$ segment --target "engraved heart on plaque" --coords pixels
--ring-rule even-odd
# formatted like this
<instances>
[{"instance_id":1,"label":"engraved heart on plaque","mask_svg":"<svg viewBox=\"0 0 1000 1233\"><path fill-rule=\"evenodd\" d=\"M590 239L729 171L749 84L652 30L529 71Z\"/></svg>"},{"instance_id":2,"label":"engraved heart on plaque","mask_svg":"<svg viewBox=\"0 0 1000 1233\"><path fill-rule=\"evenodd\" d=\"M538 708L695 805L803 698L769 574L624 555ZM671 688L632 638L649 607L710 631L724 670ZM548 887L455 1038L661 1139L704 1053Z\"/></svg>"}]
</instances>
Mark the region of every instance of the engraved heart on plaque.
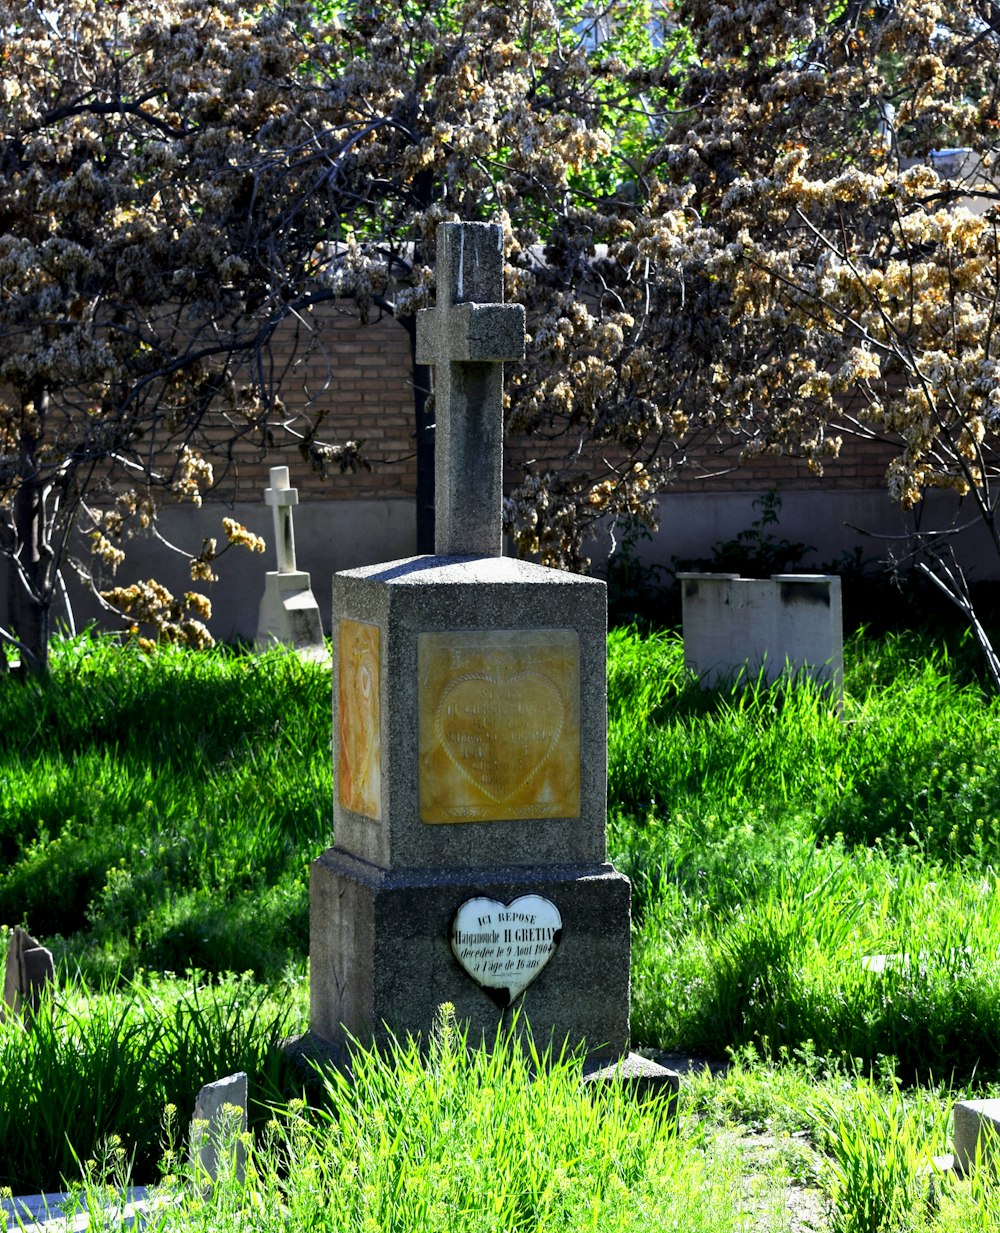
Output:
<instances>
[{"instance_id":1,"label":"engraved heart on plaque","mask_svg":"<svg viewBox=\"0 0 1000 1233\"><path fill-rule=\"evenodd\" d=\"M447 757L473 787L494 802L501 805L517 795L541 770L559 744L565 719L565 707L560 689L547 677L538 672L521 672L502 677L492 673L470 673L458 678L441 694L435 714L436 735Z\"/></svg>"},{"instance_id":2,"label":"engraved heart on plaque","mask_svg":"<svg viewBox=\"0 0 1000 1233\"><path fill-rule=\"evenodd\" d=\"M539 974L553 956L561 940L562 920L558 908L549 900L537 895L526 895L513 900L509 905L487 897L475 897L460 904L453 917L450 934L451 948L459 964L496 1004L503 1009L510 1005Z\"/></svg>"}]
</instances>

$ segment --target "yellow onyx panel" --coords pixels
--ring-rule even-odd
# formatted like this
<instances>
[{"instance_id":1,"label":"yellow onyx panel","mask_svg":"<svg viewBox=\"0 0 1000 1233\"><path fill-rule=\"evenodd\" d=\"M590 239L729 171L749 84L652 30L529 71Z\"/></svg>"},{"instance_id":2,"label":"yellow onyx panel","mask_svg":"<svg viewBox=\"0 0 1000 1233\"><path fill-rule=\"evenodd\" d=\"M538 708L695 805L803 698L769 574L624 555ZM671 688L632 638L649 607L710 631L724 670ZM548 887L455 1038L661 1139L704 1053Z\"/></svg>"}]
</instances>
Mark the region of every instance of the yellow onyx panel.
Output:
<instances>
[{"instance_id":1,"label":"yellow onyx panel","mask_svg":"<svg viewBox=\"0 0 1000 1233\"><path fill-rule=\"evenodd\" d=\"M419 777L420 815L426 824L580 816L579 640L575 630L556 630L425 633L418 637Z\"/></svg>"},{"instance_id":2,"label":"yellow onyx panel","mask_svg":"<svg viewBox=\"0 0 1000 1233\"><path fill-rule=\"evenodd\" d=\"M339 741L338 760L338 800L342 807L377 820L381 817L380 685L380 631L378 627L355 621L346 620L339 623L338 722Z\"/></svg>"}]
</instances>

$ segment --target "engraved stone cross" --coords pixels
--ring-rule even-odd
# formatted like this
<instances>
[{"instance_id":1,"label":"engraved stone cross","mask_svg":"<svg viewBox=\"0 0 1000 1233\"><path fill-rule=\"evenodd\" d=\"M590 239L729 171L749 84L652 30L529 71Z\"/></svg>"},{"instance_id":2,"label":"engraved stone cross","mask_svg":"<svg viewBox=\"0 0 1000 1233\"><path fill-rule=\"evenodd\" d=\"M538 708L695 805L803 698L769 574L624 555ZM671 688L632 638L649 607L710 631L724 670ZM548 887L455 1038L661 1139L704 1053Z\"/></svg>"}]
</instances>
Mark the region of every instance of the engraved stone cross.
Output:
<instances>
[{"instance_id":1,"label":"engraved stone cross","mask_svg":"<svg viewBox=\"0 0 1000 1233\"><path fill-rule=\"evenodd\" d=\"M419 312L417 319L417 363L435 365L435 550L437 555L502 556L502 438L503 434L502 361L523 359L525 347L524 306L503 304L503 242L501 226L483 223L444 223L437 231L437 307Z\"/></svg>"},{"instance_id":2,"label":"engraved stone cross","mask_svg":"<svg viewBox=\"0 0 1000 1233\"><path fill-rule=\"evenodd\" d=\"M298 490L289 486L289 468L282 466L270 468L270 476L271 486L264 491L265 502L272 507L278 573L288 574L297 572L292 515L292 507L298 503Z\"/></svg>"}]
</instances>

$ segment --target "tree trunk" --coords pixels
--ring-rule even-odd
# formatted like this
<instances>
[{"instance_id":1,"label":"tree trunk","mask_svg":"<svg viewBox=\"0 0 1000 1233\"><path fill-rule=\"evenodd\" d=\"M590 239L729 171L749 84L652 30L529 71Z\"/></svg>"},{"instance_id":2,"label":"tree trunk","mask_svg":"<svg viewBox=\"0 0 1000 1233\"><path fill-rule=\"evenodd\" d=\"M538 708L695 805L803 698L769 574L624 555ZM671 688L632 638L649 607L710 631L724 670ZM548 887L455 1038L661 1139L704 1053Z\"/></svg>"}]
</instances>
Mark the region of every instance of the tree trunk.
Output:
<instances>
[{"instance_id":1,"label":"tree trunk","mask_svg":"<svg viewBox=\"0 0 1000 1233\"><path fill-rule=\"evenodd\" d=\"M435 550L435 428L433 411L429 413L427 405L431 389L431 368L426 365L418 365L416 361L416 316L412 314L400 319L409 336L414 396L414 419L416 438L417 481L416 486L416 516L417 550L418 554L433 554ZM427 209L438 199L440 190L433 173L425 167L415 176L411 190L417 209ZM415 269L426 257L423 241L417 239L411 258L412 265ZM416 130L417 116L407 116L412 131Z\"/></svg>"},{"instance_id":2,"label":"tree trunk","mask_svg":"<svg viewBox=\"0 0 1000 1233\"><path fill-rule=\"evenodd\" d=\"M434 554L435 525L434 509L435 499L435 429L433 413L429 413L427 405L431 387L429 366L416 363L416 318L409 315L400 322L407 330L409 336L413 382L417 472L416 493L416 516L417 550L418 554Z\"/></svg>"},{"instance_id":3,"label":"tree trunk","mask_svg":"<svg viewBox=\"0 0 1000 1233\"><path fill-rule=\"evenodd\" d=\"M51 613L52 593L49 556L44 547L44 518L41 485L22 483L15 497L15 519L18 535L20 569L14 562L10 563L8 574L10 622L21 646L22 672L47 672Z\"/></svg>"},{"instance_id":4,"label":"tree trunk","mask_svg":"<svg viewBox=\"0 0 1000 1233\"><path fill-rule=\"evenodd\" d=\"M9 626L21 645L21 674L47 672L49 661L49 642L54 579L54 560L48 541L45 511L46 483L39 473L36 454L47 404L47 394L41 393L33 400L40 426L37 432L22 430L20 446L20 481L13 498L12 513L15 560L8 559L8 602Z\"/></svg>"}]
</instances>

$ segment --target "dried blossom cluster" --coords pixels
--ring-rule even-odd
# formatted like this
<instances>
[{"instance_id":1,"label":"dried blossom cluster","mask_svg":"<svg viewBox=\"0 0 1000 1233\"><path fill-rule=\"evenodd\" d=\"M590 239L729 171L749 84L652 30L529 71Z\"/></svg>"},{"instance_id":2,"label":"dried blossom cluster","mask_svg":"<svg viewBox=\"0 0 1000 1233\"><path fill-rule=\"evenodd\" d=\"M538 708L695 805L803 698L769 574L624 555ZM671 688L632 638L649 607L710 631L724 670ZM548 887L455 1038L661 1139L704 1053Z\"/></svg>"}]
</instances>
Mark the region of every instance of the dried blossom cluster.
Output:
<instances>
[{"instance_id":1,"label":"dried blossom cluster","mask_svg":"<svg viewBox=\"0 0 1000 1233\"><path fill-rule=\"evenodd\" d=\"M109 593L109 600L133 621L129 631L133 637L138 637L140 624L149 624L156 632L158 641L166 641L200 650L214 644L205 622L211 618L211 603L205 596L194 592L187 592L177 599L163 585L151 579L124 587L113 588ZM151 649L148 640L138 638L144 649Z\"/></svg>"},{"instance_id":2,"label":"dried blossom cluster","mask_svg":"<svg viewBox=\"0 0 1000 1233\"><path fill-rule=\"evenodd\" d=\"M50 606L77 532L95 554L79 568L118 567L129 535L154 520L158 496L198 503L241 436L265 448L267 419L283 417L275 392L282 373L267 358L270 335L312 288L317 237L325 234L325 204L320 187L341 144L326 122L325 29L311 8L289 4L243 6L226 0L166 0L162 3L0 0L0 545L9 565L9 612L0 625L34 663L44 664ZM143 618L153 619L155 591L142 592ZM179 624L164 600L162 635ZM107 600L124 603L115 589Z\"/></svg>"},{"instance_id":3,"label":"dried blossom cluster","mask_svg":"<svg viewBox=\"0 0 1000 1233\"><path fill-rule=\"evenodd\" d=\"M819 474L849 433L882 440L894 448L887 476L890 494L906 508L917 507L929 489L954 490L1000 547L996 515L1000 418L998 192L994 166L1000 130L1000 16L992 7L958 0L946 6L927 0L745 6L695 0L680 4L677 15L694 38L694 53L678 103L685 115L667 133L657 160L713 233L714 271L725 285L730 338L715 358L714 397L721 414L741 427L748 454L779 449L802 453Z\"/></svg>"}]
</instances>

